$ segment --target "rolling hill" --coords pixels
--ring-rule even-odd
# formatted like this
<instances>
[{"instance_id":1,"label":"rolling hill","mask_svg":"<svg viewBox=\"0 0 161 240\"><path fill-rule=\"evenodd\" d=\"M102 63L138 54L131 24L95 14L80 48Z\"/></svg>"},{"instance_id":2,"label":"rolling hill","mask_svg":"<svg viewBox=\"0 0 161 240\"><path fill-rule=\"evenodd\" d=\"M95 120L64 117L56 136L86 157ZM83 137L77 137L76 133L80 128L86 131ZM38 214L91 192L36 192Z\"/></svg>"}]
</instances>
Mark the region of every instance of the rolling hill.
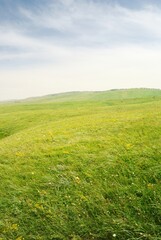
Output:
<instances>
[{"instance_id":1,"label":"rolling hill","mask_svg":"<svg viewBox=\"0 0 161 240\"><path fill-rule=\"evenodd\" d=\"M161 90L153 89L126 89L122 90L113 90L101 92L76 92L57 94L0 104L0 191L0 239L33 240L46 239L69 240L110 240L114 239L123 240L132 239L157 240L161 239L161 152Z\"/></svg>"}]
</instances>

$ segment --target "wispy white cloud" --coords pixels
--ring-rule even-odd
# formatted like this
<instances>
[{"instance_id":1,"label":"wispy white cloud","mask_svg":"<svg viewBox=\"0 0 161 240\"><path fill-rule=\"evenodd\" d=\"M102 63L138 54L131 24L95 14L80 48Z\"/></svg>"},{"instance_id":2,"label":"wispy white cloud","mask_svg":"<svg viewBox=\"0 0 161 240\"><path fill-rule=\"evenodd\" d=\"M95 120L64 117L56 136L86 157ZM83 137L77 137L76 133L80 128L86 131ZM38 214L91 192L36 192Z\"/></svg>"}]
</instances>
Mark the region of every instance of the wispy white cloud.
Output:
<instances>
[{"instance_id":1,"label":"wispy white cloud","mask_svg":"<svg viewBox=\"0 0 161 240\"><path fill-rule=\"evenodd\" d=\"M161 22L161 9L157 7L152 5L148 5L143 8L134 10L123 7L117 4L113 5L106 4L102 4L102 1L98 2L88 1L58 1L56 2L52 2L44 8L40 9L35 13L28 9L20 9L21 13L27 18L32 21L33 24L38 27L49 28L63 33L71 36L70 40L74 38L76 44L80 44L82 39L86 40L83 43L85 45L93 42L106 44L106 46L111 45L112 39L115 43L117 42L119 44L120 39L126 42L130 40L132 42L136 38L140 38L144 43L145 39L143 38L143 34L148 38L157 40L156 37L160 38L161 32L159 27ZM133 36L133 39L130 38Z\"/></svg>"},{"instance_id":2,"label":"wispy white cloud","mask_svg":"<svg viewBox=\"0 0 161 240\"><path fill-rule=\"evenodd\" d=\"M6 46L13 47L18 50L16 55L15 53L6 54L4 58L22 56L22 53L27 56L40 56L48 55L49 59L53 58L54 62L58 56L68 55L71 49L83 47L86 48L109 48L122 45L130 44L135 45L160 44L161 32L160 26L161 22L161 9L155 6L145 6L144 8L136 10L126 8L117 4L113 5L90 1L59 0L57 1L51 1L43 7L39 7L36 12L29 8L19 7L19 13L26 24L24 24L24 28L19 24L14 27L10 21L7 26L0 25L0 47L2 48ZM49 28L50 32L47 31Z\"/></svg>"},{"instance_id":3,"label":"wispy white cloud","mask_svg":"<svg viewBox=\"0 0 161 240\"><path fill-rule=\"evenodd\" d=\"M41 39L32 37L25 34L18 29L13 30L11 26L10 26L6 29L5 27L1 27L0 30L1 34L0 35L0 48L4 51L1 51L0 60L17 60L28 59L29 61L37 59L46 61L51 60L60 60L60 58L64 58L70 54L70 51L66 48L57 44L52 43Z\"/></svg>"}]
</instances>

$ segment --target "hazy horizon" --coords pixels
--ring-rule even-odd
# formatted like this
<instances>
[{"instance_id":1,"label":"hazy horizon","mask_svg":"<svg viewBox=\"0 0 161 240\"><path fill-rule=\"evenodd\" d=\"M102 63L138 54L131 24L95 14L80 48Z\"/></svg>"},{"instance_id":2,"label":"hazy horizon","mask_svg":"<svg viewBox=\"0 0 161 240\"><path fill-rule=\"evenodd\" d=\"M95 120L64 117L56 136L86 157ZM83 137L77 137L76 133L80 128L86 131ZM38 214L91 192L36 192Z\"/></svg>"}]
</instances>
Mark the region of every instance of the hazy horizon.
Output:
<instances>
[{"instance_id":1,"label":"hazy horizon","mask_svg":"<svg viewBox=\"0 0 161 240\"><path fill-rule=\"evenodd\" d=\"M38 0L17 0L13 1L9 0L0 0L0 91L0 101L7 100L21 99L57 93L62 93L74 91L103 91L113 89L140 88L152 88L161 89L161 72L160 68L161 64L161 32L160 28L161 18L161 2L158 0L136 0L132 1L124 0Z\"/></svg>"},{"instance_id":2,"label":"hazy horizon","mask_svg":"<svg viewBox=\"0 0 161 240\"><path fill-rule=\"evenodd\" d=\"M14 102L21 101L43 98L51 96L62 95L66 94L83 93L102 93L110 91L112 92L115 91L120 91L137 90L144 90L161 91L161 88L147 88L141 87L139 88L122 88L114 89L98 90L100 91L95 90L91 91L93 90L75 91L58 92L53 93L49 93L42 95L35 95L27 97L21 98L8 99L4 100L0 100L0 103Z\"/></svg>"}]
</instances>

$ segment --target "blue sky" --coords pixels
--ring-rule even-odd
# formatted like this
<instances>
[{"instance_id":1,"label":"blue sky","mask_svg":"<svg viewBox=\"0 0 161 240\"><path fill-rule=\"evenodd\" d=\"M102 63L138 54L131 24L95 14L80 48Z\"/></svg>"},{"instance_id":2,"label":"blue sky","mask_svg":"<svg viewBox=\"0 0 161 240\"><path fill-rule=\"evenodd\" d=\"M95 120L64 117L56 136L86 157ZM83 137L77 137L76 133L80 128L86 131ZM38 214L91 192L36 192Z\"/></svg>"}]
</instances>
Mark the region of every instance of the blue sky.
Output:
<instances>
[{"instance_id":1,"label":"blue sky","mask_svg":"<svg viewBox=\"0 0 161 240\"><path fill-rule=\"evenodd\" d=\"M84 90L105 90L113 88L120 88L143 87L161 88L161 27L161 1L157 0L57 0L0 0L0 100L15 99L60 92Z\"/></svg>"}]
</instances>

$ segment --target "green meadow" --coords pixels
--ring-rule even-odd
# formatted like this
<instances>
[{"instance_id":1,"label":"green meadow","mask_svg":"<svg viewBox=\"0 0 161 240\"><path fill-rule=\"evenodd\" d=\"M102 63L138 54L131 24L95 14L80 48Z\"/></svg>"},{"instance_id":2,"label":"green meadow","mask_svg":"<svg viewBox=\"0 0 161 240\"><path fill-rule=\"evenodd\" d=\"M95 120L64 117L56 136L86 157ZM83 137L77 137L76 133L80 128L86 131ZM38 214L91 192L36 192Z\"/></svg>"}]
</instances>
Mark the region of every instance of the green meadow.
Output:
<instances>
[{"instance_id":1,"label":"green meadow","mask_svg":"<svg viewBox=\"0 0 161 240\"><path fill-rule=\"evenodd\" d=\"M102 92L78 92L50 95L49 96L18 101L0 103L0 240L129 240L161 240L161 90L149 89L130 89L128 90L114 90Z\"/></svg>"}]
</instances>

